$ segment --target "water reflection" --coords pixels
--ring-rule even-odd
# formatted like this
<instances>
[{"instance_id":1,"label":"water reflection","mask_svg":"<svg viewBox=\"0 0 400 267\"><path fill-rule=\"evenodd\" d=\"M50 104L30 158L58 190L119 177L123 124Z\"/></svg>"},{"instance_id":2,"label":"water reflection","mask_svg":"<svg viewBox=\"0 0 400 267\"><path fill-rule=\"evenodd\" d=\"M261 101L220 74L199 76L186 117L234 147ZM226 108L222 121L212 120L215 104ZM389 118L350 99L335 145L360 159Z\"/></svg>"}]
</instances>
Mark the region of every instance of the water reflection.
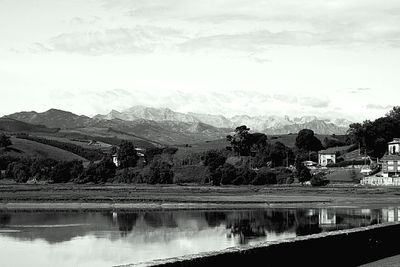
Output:
<instances>
[{"instance_id":1,"label":"water reflection","mask_svg":"<svg viewBox=\"0 0 400 267\"><path fill-rule=\"evenodd\" d=\"M16 212L0 212L0 258L3 259L2 266L21 266L29 264L31 266L69 266L73 265L88 266L106 266L144 261L148 260L222 249L236 245L249 244L329 231L364 226L384 222L400 221L400 210L396 207L380 209L275 209L240 211L222 211L202 212L198 211L156 212ZM21 259L18 255L25 255ZM63 263L59 262L62 257Z\"/></svg>"}]
</instances>

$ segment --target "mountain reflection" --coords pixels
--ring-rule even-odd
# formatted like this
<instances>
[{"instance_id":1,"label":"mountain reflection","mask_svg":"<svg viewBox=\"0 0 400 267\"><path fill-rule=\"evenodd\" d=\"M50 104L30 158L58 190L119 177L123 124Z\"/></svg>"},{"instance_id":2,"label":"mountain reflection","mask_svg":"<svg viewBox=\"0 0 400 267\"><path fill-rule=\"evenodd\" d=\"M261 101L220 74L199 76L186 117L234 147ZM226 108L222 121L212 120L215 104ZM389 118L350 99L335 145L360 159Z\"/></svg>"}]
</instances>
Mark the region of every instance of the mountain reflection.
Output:
<instances>
[{"instance_id":1,"label":"mountain reflection","mask_svg":"<svg viewBox=\"0 0 400 267\"><path fill-rule=\"evenodd\" d=\"M142 236L142 242L154 242L162 240L169 242L180 236L189 237L203 231L215 229L219 235L221 228L225 233L222 238L233 239L236 244L245 244L254 240L267 241L278 237L306 235L335 230L364 226L383 222L398 221L400 217L400 208L372 209L323 209L274 209L243 211L209 211L205 212L197 211L145 212L28 212L0 212L0 237L7 236L23 241L41 239L51 244L69 241L78 237L91 236L113 240L122 239L132 239Z\"/></svg>"}]
</instances>

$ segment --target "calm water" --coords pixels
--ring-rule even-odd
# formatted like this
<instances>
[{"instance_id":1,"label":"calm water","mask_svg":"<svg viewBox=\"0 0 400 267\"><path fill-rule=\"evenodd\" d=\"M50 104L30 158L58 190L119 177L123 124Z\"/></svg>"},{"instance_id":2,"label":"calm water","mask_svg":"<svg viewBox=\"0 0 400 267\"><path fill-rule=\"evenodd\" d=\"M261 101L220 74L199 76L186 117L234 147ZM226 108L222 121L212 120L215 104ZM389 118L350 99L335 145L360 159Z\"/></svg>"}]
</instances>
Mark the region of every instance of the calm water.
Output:
<instances>
[{"instance_id":1,"label":"calm water","mask_svg":"<svg viewBox=\"0 0 400 267\"><path fill-rule=\"evenodd\" d=\"M0 212L0 266L109 266L139 262L215 250L221 250L229 247L288 238L322 232L369 225L383 222L400 220L400 207L384 209L271 209L252 211L214 211L210 212L192 211L160 212Z\"/></svg>"}]
</instances>

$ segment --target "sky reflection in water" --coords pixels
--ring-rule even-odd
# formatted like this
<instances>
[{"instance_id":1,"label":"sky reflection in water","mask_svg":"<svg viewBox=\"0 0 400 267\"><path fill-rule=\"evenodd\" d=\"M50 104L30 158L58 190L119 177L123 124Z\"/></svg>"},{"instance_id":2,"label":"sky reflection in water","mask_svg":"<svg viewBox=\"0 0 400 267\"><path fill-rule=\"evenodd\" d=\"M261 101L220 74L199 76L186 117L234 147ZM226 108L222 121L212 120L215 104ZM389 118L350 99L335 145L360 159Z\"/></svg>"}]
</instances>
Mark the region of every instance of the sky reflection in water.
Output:
<instances>
[{"instance_id":1,"label":"sky reflection in water","mask_svg":"<svg viewBox=\"0 0 400 267\"><path fill-rule=\"evenodd\" d=\"M208 251L221 250L229 247L266 241L270 241L333 230L351 228L384 222L399 220L400 209L395 208L383 209L271 209L252 211L214 211L210 212L194 211L159 212L139 212L135 213L117 212L0 212L0 252L1 266L108 266L146 261L155 259L172 257Z\"/></svg>"}]
</instances>

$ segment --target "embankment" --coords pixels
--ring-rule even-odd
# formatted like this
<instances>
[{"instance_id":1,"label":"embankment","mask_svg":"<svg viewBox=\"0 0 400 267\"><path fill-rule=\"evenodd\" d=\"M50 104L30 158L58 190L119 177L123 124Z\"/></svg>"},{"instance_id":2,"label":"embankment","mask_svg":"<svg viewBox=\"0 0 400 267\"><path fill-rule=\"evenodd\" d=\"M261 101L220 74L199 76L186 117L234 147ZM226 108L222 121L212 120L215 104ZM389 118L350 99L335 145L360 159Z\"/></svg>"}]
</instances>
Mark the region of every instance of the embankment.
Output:
<instances>
[{"instance_id":1,"label":"embankment","mask_svg":"<svg viewBox=\"0 0 400 267\"><path fill-rule=\"evenodd\" d=\"M231 248L217 252L205 253L144 263L129 265L125 265L125 267L143 267L152 266L173 267L177 266L181 267L188 266L194 267L207 266L355 266L395 255L400 254L400 248L397 244L400 233L400 223L391 223L346 230L330 232L295 238L274 242L264 243L254 246Z\"/></svg>"}]
</instances>

